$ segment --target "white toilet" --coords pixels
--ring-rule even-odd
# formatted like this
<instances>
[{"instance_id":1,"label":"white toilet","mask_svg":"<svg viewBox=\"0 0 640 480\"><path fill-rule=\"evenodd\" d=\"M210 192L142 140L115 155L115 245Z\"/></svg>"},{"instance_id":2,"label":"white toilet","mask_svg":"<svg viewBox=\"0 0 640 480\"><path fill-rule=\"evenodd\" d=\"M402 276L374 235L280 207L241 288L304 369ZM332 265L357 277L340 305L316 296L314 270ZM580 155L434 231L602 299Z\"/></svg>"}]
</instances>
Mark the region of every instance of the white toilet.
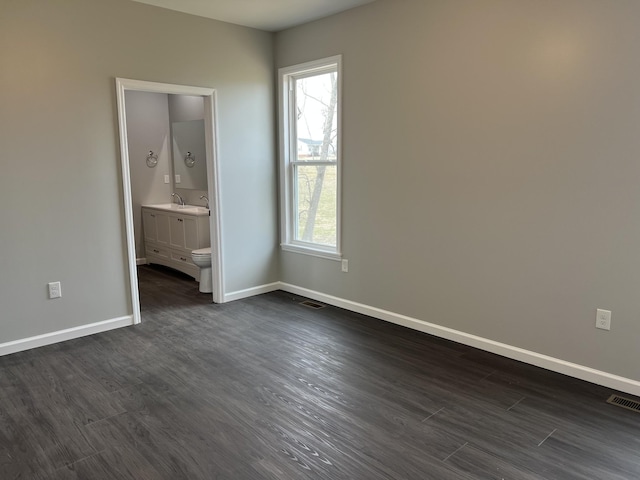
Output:
<instances>
[{"instance_id":1,"label":"white toilet","mask_svg":"<svg viewBox=\"0 0 640 480\"><path fill-rule=\"evenodd\" d=\"M200 274L199 291L203 293L212 293L212 279L211 256L211 247L201 248L203 249L192 250L192 259L195 265L200 268Z\"/></svg>"}]
</instances>

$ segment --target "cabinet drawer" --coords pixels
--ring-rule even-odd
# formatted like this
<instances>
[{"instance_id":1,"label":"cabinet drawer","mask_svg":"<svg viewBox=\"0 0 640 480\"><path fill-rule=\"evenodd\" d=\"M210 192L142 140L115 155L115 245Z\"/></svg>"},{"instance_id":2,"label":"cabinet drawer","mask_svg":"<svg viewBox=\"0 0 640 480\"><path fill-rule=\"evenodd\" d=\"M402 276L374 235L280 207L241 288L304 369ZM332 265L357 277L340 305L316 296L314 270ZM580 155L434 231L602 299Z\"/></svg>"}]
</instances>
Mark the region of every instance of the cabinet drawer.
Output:
<instances>
[{"instance_id":1,"label":"cabinet drawer","mask_svg":"<svg viewBox=\"0 0 640 480\"><path fill-rule=\"evenodd\" d=\"M147 257L157 257L165 259L170 259L170 253L167 249L154 245L145 244L145 252Z\"/></svg>"},{"instance_id":2,"label":"cabinet drawer","mask_svg":"<svg viewBox=\"0 0 640 480\"><path fill-rule=\"evenodd\" d=\"M172 260L182 263L190 265L196 267L192 260L191 255L183 252L170 251L170 255Z\"/></svg>"}]
</instances>

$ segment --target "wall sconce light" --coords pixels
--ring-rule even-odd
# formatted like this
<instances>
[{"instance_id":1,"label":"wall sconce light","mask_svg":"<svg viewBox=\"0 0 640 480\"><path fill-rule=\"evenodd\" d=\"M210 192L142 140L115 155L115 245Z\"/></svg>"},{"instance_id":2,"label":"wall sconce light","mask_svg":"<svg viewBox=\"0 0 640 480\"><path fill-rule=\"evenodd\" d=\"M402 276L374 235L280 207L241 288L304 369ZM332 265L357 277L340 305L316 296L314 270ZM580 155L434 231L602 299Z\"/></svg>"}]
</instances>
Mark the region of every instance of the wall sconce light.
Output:
<instances>
[{"instance_id":1,"label":"wall sconce light","mask_svg":"<svg viewBox=\"0 0 640 480\"><path fill-rule=\"evenodd\" d=\"M195 164L196 159L195 158L190 151L188 151L186 157L185 155L184 161L187 167L192 168Z\"/></svg>"}]
</instances>

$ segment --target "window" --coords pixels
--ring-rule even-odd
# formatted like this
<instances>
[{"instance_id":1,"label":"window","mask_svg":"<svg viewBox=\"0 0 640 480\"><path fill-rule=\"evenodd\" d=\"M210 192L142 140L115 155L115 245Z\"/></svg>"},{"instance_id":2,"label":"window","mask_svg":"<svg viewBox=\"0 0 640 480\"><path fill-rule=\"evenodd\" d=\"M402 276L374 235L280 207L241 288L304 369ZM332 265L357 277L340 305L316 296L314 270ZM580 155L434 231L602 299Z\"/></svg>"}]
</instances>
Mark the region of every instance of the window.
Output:
<instances>
[{"instance_id":1,"label":"window","mask_svg":"<svg viewBox=\"0 0 640 480\"><path fill-rule=\"evenodd\" d=\"M282 249L336 259L340 258L340 103L341 56L326 59L285 68L279 70L280 86L281 121L280 128Z\"/></svg>"}]
</instances>

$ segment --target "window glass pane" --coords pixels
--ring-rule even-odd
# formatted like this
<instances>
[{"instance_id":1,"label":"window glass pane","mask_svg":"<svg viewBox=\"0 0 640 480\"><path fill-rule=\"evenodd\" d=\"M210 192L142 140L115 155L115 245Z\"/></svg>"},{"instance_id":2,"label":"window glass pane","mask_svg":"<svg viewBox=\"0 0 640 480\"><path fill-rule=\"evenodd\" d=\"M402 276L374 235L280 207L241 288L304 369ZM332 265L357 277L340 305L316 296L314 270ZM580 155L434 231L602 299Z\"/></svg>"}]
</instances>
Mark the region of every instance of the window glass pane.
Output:
<instances>
[{"instance_id":1,"label":"window glass pane","mask_svg":"<svg viewBox=\"0 0 640 480\"><path fill-rule=\"evenodd\" d=\"M314 166L296 165L294 169L296 178L296 228L296 240L321 244L335 247L337 243L337 167L333 165Z\"/></svg>"},{"instance_id":2,"label":"window glass pane","mask_svg":"<svg viewBox=\"0 0 640 480\"><path fill-rule=\"evenodd\" d=\"M337 71L296 79L295 111L297 119L296 123L297 161L311 161L315 160L336 161L337 139Z\"/></svg>"}]
</instances>

